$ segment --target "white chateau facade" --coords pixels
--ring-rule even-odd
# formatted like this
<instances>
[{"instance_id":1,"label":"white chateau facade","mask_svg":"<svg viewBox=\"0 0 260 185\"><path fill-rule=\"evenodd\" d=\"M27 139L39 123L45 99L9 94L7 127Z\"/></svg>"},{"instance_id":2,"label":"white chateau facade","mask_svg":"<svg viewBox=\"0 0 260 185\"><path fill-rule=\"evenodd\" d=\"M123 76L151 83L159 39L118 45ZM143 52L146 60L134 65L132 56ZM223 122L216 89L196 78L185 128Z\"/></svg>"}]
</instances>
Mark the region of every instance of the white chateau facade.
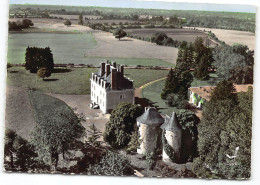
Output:
<instances>
[{"instance_id":1,"label":"white chateau facade","mask_svg":"<svg viewBox=\"0 0 260 185\"><path fill-rule=\"evenodd\" d=\"M90 78L91 84L91 102L98 105L103 113L108 113L112 111L119 103L123 102L132 103L134 104L134 92L133 81L128 78L127 79L124 75L124 66L117 66L115 62L111 65L107 62L102 62L100 68L97 73L92 73L91 80Z\"/></svg>"}]
</instances>

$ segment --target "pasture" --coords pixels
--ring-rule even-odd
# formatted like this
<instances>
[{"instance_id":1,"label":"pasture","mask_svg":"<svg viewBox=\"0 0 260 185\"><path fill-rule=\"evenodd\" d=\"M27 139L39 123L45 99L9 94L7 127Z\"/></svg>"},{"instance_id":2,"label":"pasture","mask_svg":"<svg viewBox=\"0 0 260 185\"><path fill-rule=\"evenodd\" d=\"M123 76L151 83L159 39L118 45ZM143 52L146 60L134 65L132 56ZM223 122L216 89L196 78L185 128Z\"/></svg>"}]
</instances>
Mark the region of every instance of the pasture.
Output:
<instances>
[{"instance_id":1,"label":"pasture","mask_svg":"<svg viewBox=\"0 0 260 185\"><path fill-rule=\"evenodd\" d=\"M126 32L132 34L132 35L136 35L142 37L150 37L154 35L156 33L161 32L166 33L167 36L173 38L171 39L181 41L194 42L196 38L196 37L209 38L207 34L202 31L198 30L184 29L178 29L160 28L145 28L141 29L125 29ZM213 44L212 42L211 44Z\"/></svg>"},{"instance_id":2,"label":"pasture","mask_svg":"<svg viewBox=\"0 0 260 185\"><path fill-rule=\"evenodd\" d=\"M64 94L79 95L83 95L90 94L90 77L92 72L95 72L99 69L95 68L57 68L48 79L44 81L35 74L33 74L28 71L23 67L12 67L8 69L7 78L7 85L15 86L20 87L34 89L48 93ZM164 77L168 74L168 70L154 70L132 69L125 69L125 76L134 80L134 87L138 87L151 81Z\"/></svg>"},{"instance_id":3,"label":"pasture","mask_svg":"<svg viewBox=\"0 0 260 185\"><path fill-rule=\"evenodd\" d=\"M8 37L8 63L17 64L21 64L25 63L25 51L28 46L33 47L33 46L38 47L50 47L54 56L54 63L60 63L64 64L73 63L77 64L84 63L85 58L84 57L86 52L96 46L96 43L91 33L77 34L68 34L46 33L10 33Z\"/></svg>"}]
</instances>

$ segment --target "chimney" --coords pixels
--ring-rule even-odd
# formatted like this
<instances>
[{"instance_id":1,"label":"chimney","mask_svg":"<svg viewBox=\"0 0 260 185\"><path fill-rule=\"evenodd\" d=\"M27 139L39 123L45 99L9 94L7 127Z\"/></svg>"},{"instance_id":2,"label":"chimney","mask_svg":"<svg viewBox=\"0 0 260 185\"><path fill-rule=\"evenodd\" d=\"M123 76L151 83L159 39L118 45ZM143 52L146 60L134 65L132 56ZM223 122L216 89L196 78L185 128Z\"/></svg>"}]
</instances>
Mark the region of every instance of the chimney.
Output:
<instances>
[{"instance_id":1,"label":"chimney","mask_svg":"<svg viewBox=\"0 0 260 185\"><path fill-rule=\"evenodd\" d=\"M117 69L113 68L112 71L111 85L111 89L114 90L118 89L117 88Z\"/></svg>"},{"instance_id":2,"label":"chimney","mask_svg":"<svg viewBox=\"0 0 260 185\"><path fill-rule=\"evenodd\" d=\"M124 76L124 66L121 65L120 68L121 75Z\"/></svg>"},{"instance_id":3,"label":"chimney","mask_svg":"<svg viewBox=\"0 0 260 185\"><path fill-rule=\"evenodd\" d=\"M107 78L110 73L110 64L106 64L106 76Z\"/></svg>"},{"instance_id":4,"label":"chimney","mask_svg":"<svg viewBox=\"0 0 260 185\"><path fill-rule=\"evenodd\" d=\"M114 63L112 64L115 69L116 67L116 62L112 62Z\"/></svg>"},{"instance_id":5,"label":"chimney","mask_svg":"<svg viewBox=\"0 0 260 185\"><path fill-rule=\"evenodd\" d=\"M105 63L103 61L101 64L101 78L105 73Z\"/></svg>"}]
</instances>

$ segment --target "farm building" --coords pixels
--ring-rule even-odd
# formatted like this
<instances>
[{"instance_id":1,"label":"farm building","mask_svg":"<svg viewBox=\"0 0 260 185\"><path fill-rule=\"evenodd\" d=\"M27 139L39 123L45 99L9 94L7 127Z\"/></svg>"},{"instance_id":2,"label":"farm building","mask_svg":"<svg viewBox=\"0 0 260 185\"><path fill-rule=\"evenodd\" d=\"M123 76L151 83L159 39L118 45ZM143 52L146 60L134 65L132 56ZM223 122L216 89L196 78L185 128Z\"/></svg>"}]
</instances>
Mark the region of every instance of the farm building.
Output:
<instances>
[{"instance_id":1,"label":"farm building","mask_svg":"<svg viewBox=\"0 0 260 185\"><path fill-rule=\"evenodd\" d=\"M199 108L203 108L204 103L210 100L210 95L212 91L216 86L202 86L200 87L193 87L189 88L189 103L193 104ZM246 84L244 85L234 85L235 89L235 93L242 92L247 92L248 88L254 86L251 84Z\"/></svg>"},{"instance_id":2,"label":"farm building","mask_svg":"<svg viewBox=\"0 0 260 185\"><path fill-rule=\"evenodd\" d=\"M100 68L97 73L92 73L91 80L90 78L91 84L91 101L93 105L98 105L102 112L104 113L108 113L112 111L119 103L124 102L130 103L134 103L134 92L133 81L128 78L127 79L124 75L124 66L117 66L115 62L114 61L112 66L107 62L108 63L102 62Z\"/></svg>"}]
</instances>

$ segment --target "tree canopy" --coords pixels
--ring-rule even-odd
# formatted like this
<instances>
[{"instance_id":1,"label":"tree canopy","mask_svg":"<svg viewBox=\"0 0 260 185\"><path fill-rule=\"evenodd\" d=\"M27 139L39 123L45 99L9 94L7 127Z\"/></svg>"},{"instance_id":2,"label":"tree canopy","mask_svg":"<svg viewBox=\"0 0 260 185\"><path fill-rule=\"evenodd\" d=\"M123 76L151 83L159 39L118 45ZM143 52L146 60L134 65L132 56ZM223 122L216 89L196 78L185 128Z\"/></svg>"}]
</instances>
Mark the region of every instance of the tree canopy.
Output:
<instances>
[{"instance_id":1,"label":"tree canopy","mask_svg":"<svg viewBox=\"0 0 260 185\"><path fill-rule=\"evenodd\" d=\"M44 48L32 47L28 47L26 48L25 59L25 68L28 70L30 70L30 72L35 73L37 72L39 68L46 68L51 71L53 70L54 66L53 55L51 49L48 47Z\"/></svg>"},{"instance_id":2,"label":"tree canopy","mask_svg":"<svg viewBox=\"0 0 260 185\"><path fill-rule=\"evenodd\" d=\"M112 148L120 148L124 147L129 143L131 136L131 135L134 130L134 126L136 122L136 118L140 116L143 112L142 108L140 106L131 104L132 103L119 103L116 108L112 111L109 122L107 123L106 128L104 134L104 140L110 144Z\"/></svg>"},{"instance_id":3,"label":"tree canopy","mask_svg":"<svg viewBox=\"0 0 260 185\"><path fill-rule=\"evenodd\" d=\"M66 20L64 23L64 25L68 26L72 26L70 25L72 24L70 20Z\"/></svg>"},{"instance_id":4,"label":"tree canopy","mask_svg":"<svg viewBox=\"0 0 260 185\"><path fill-rule=\"evenodd\" d=\"M254 55L254 51L250 50L247 46L242 45L238 45L232 46L222 45L224 46L219 46L214 49L213 54L214 61L213 66L217 69L217 73L219 77L227 80L231 80L235 83L239 84L248 83L252 83L253 81L253 75Z\"/></svg>"},{"instance_id":5,"label":"tree canopy","mask_svg":"<svg viewBox=\"0 0 260 185\"><path fill-rule=\"evenodd\" d=\"M228 95L228 96L216 96L217 101L211 99L205 106L202 119L198 127L198 147L199 157L193 162L193 171L198 177L217 178L249 178L250 176L251 141L252 109L252 101L253 93L252 88L249 88L248 92L237 93L238 100L236 101ZM226 93L231 94L232 88L228 85L226 90L223 90L223 95ZM223 86L223 84L219 84L218 86ZM216 94L216 91L212 92Z\"/></svg>"},{"instance_id":6,"label":"tree canopy","mask_svg":"<svg viewBox=\"0 0 260 185\"><path fill-rule=\"evenodd\" d=\"M115 39L116 38L119 40L122 38L127 36L127 33L122 29L117 29L114 34L115 35Z\"/></svg>"},{"instance_id":7,"label":"tree canopy","mask_svg":"<svg viewBox=\"0 0 260 185\"><path fill-rule=\"evenodd\" d=\"M83 19L83 15L81 13L79 16L79 20L78 24L81 25L85 24L84 23Z\"/></svg>"},{"instance_id":8,"label":"tree canopy","mask_svg":"<svg viewBox=\"0 0 260 185\"><path fill-rule=\"evenodd\" d=\"M51 71L47 68L41 68L37 71L37 75L44 80L44 78L51 76Z\"/></svg>"}]
</instances>

